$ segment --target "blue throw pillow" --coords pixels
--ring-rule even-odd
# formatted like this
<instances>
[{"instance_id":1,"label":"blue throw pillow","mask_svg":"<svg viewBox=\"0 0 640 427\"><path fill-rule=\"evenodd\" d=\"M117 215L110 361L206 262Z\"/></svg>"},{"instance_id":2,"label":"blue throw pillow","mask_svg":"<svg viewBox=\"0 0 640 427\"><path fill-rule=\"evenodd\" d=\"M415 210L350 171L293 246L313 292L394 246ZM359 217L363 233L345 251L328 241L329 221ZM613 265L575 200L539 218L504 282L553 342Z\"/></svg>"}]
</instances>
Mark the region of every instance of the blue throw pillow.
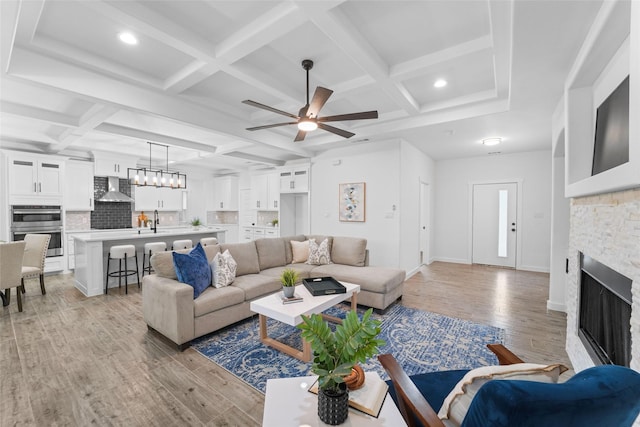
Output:
<instances>
[{"instance_id":1,"label":"blue throw pillow","mask_svg":"<svg viewBox=\"0 0 640 427\"><path fill-rule=\"evenodd\" d=\"M173 252L173 260L176 273L179 282L186 283L194 288L194 299L198 297L211 283L211 270L205 252L199 242L194 249L187 254Z\"/></svg>"}]
</instances>

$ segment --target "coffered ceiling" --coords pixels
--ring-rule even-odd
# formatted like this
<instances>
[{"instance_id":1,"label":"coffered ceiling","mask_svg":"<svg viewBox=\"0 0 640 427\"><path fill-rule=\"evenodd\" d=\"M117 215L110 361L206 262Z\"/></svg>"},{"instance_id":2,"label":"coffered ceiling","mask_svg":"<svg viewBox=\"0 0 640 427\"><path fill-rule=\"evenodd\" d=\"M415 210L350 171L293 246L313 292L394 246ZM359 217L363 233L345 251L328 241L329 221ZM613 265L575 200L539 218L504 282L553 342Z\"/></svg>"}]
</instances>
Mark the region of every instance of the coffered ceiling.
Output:
<instances>
[{"instance_id":1,"label":"coffered ceiling","mask_svg":"<svg viewBox=\"0 0 640 427\"><path fill-rule=\"evenodd\" d=\"M561 96L564 79L601 2L597 1L484 0L456 1L220 1L212 0L160 1L132 1L2 0L0 128L1 147L90 158L93 149L126 153L148 161L148 141L170 145L169 157L178 164L210 168L214 173L265 165L278 165L348 144L365 146L373 141L406 140L436 160L485 155L491 150L504 153L550 149L550 115ZM379 119L331 123L356 135L348 139L320 130L308 133L306 140L294 143L295 125L250 132L245 128L284 121L282 116L240 103L247 98L295 114L305 104L306 84L301 62L306 57L316 62L310 73L310 91L321 85L334 91L320 115L333 115L378 109ZM483 146L478 141L495 135L505 139L497 149ZM125 45L117 37L126 30L138 37L138 45ZM446 79L446 87L434 88L436 79Z\"/></svg>"}]
</instances>

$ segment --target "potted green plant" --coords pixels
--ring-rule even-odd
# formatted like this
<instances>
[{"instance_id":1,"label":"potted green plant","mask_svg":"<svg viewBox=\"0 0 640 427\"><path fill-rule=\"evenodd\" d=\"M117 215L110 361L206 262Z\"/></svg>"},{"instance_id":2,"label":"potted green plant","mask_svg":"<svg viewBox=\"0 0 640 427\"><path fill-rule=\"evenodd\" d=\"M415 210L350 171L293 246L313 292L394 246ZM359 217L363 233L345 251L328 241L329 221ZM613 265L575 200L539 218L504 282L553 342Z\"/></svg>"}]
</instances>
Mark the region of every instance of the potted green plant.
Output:
<instances>
[{"instance_id":1,"label":"potted green plant","mask_svg":"<svg viewBox=\"0 0 640 427\"><path fill-rule=\"evenodd\" d=\"M289 298L293 297L295 290L295 286L299 279L299 274L296 270L289 268L283 270L280 277L280 281L283 287L283 292L285 297Z\"/></svg>"},{"instance_id":2,"label":"potted green plant","mask_svg":"<svg viewBox=\"0 0 640 427\"><path fill-rule=\"evenodd\" d=\"M192 219L191 224L193 228L197 230L201 224L200 218L196 217Z\"/></svg>"},{"instance_id":3,"label":"potted green plant","mask_svg":"<svg viewBox=\"0 0 640 427\"><path fill-rule=\"evenodd\" d=\"M279 222L278 219L274 219L271 221L271 225L274 227L276 227L277 226Z\"/></svg>"},{"instance_id":4,"label":"potted green plant","mask_svg":"<svg viewBox=\"0 0 640 427\"><path fill-rule=\"evenodd\" d=\"M314 314L310 316L302 316L303 322L297 326L302 331L301 335L309 343L313 353L313 360L312 371L318 375L318 414L322 421L331 425L336 425L345 421L348 413L348 392L344 379L349 374L356 363L363 363L378 352L379 347L386 343L377 337L381 330L380 321L371 318L373 309L369 308L359 320L356 311L350 311L342 322L336 326L334 332L320 314Z\"/></svg>"}]
</instances>

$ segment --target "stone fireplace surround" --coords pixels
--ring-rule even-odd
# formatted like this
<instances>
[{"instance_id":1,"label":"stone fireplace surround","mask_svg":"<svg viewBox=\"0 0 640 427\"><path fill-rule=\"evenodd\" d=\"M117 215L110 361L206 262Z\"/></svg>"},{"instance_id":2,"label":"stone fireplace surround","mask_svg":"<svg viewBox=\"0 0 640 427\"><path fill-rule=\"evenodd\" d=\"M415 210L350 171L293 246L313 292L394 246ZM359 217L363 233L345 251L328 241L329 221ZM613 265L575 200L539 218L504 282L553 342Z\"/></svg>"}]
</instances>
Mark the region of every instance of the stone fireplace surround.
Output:
<instances>
[{"instance_id":1,"label":"stone fireplace surround","mask_svg":"<svg viewBox=\"0 0 640 427\"><path fill-rule=\"evenodd\" d=\"M578 335L579 306L580 251L632 279L632 302L631 325L632 344L631 357L631 368L640 372L640 188L635 189L571 199L570 216L569 257L569 272L567 276L567 336L566 349L575 370L579 371L594 365Z\"/></svg>"}]
</instances>

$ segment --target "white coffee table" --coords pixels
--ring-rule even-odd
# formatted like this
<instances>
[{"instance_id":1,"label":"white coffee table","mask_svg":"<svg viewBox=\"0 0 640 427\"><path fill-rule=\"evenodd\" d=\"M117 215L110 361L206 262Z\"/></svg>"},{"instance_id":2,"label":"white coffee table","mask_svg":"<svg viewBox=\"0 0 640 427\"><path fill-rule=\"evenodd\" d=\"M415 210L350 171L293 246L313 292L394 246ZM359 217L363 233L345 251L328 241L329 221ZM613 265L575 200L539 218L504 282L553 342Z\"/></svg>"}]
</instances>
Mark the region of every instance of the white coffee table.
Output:
<instances>
[{"instance_id":1,"label":"white coffee table","mask_svg":"<svg viewBox=\"0 0 640 427\"><path fill-rule=\"evenodd\" d=\"M357 293L361 290L359 285L345 282L341 282L346 288L346 293L317 296L312 296L303 284L296 286L295 294L303 298L303 301L289 304L283 304L281 298L281 292L266 296L250 303L250 310L259 314L260 339L264 344L305 362L309 362L311 358L310 344L303 339L303 349L299 350L268 336L267 331L267 318L271 318L292 326L302 323L302 315L318 314L347 299L351 298L351 306L354 311L357 306ZM323 315L327 320L338 322L341 320L331 316Z\"/></svg>"},{"instance_id":2,"label":"white coffee table","mask_svg":"<svg viewBox=\"0 0 640 427\"><path fill-rule=\"evenodd\" d=\"M273 379L267 380L262 427L309 427L326 426L317 415L317 395L307 391L317 378L316 376ZM407 425L391 396L387 395L380 412L378 419L351 408L346 421L340 426L345 427L369 427L378 426L401 427Z\"/></svg>"}]
</instances>

